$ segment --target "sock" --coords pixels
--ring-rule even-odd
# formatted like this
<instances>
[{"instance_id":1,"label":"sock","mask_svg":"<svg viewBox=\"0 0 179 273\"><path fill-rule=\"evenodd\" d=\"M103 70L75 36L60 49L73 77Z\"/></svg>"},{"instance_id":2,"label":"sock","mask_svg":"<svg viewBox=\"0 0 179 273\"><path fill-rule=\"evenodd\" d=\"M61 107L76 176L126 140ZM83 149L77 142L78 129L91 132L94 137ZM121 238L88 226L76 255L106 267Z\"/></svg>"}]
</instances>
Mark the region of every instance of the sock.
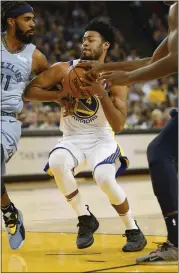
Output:
<instances>
[{"instance_id":1,"label":"sock","mask_svg":"<svg viewBox=\"0 0 179 273\"><path fill-rule=\"evenodd\" d=\"M4 215L6 215L6 217L8 217L12 214L10 213L17 212L17 210L12 202L7 206L5 207L1 206L1 210Z\"/></svg>"},{"instance_id":2,"label":"sock","mask_svg":"<svg viewBox=\"0 0 179 273\"><path fill-rule=\"evenodd\" d=\"M176 213L176 214L168 216L165 217L165 220L168 233L168 240L176 247L178 247L178 213Z\"/></svg>"},{"instance_id":3,"label":"sock","mask_svg":"<svg viewBox=\"0 0 179 273\"><path fill-rule=\"evenodd\" d=\"M129 209L127 213L123 215L120 215L121 219L123 222L126 228L126 230L137 229L138 229L138 228L134 220L132 215L132 211Z\"/></svg>"},{"instance_id":4,"label":"sock","mask_svg":"<svg viewBox=\"0 0 179 273\"><path fill-rule=\"evenodd\" d=\"M90 216L90 214L83 202L79 193L76 195L71 199L69 199L67 200L75 211L78 216L81 216L86 215Z\"/></svg>"}]
</instances>

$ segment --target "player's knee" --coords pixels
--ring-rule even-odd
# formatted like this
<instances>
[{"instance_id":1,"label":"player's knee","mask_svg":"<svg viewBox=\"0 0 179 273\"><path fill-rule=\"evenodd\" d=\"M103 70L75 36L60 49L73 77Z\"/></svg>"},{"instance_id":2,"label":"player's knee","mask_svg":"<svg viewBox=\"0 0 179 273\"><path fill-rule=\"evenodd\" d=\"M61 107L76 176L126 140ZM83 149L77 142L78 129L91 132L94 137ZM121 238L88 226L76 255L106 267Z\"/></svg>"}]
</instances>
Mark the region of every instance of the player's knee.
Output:
<instances>
[{"instance_id":1,"label":"player's knee","mask_svg":"<svg viewBox=\"0 0 179 273\"><path fill-rule=\"evenodd\" d=\"M52 170L52 171L56 169L57 169L63 173L64 172L71 170L73 165L73 159L71 155L67 150L63 149L56 149L56 150L52 152L49 158L49 165Z\"/></svg>"},{"instance_id":2,"label":"player's knee","mask_svg":"<svg viewBox=\"0 0 179 273\"><path fill-rule=\"evenodd\" d=\"M113 173L112 169L111 171L112 165L101 165L97 167L94 173L94 177L96 182L100 187L103 191L104 190L108 188L110 188L111 181L113 181L115 177L115 173Z\"/></svg>"},{"instance_id":3,"label":"player's knee","mask_svg":"<svg viewBox=\"0 0 179 273\"><path fill-rule=\"evenodd\" d=\"M116 170L114 164L107 164L105 165L101 165L96 168L94 175L96 182L100 187L103 192L107 195L111 204L118 205L123 203L126 198L126 196L124 192L121 187L117 184L115 177Z\"/></svg>"}]
</instances>

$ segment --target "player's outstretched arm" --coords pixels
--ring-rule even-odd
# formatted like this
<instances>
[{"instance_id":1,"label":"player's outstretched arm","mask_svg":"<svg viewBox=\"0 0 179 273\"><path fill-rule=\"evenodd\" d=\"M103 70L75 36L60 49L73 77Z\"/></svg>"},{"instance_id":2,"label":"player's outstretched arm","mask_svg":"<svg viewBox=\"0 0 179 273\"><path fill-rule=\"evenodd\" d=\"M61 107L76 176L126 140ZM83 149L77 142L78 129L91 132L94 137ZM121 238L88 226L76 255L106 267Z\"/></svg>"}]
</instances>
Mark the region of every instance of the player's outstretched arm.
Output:
<instances>
[{"instance_id":1,"label":"player's outstretched arm","mask_svg":"<svg viewBox=\"0 0 179 273\"><path fill-rule=\"evenodd\" d=\"M126 75L128 79L128 84L130 84L136 82L141 82L148 81L161 78L164 77L174 74L178 72L178 32L177 30L173 33L172 40L171 38L169 43L167 38L166 37L167 45L166 54L162 58L158 58L158 55L160 55L160 51L157 56L157 50L155 51L153 55L151 64L147 66L131 72L126 73Z\"/></svg>"},{"instance_id":2,"label":"player's outstretched arm","mask_svg":"<svg viewBox=\"0 0 179 273\"><path fill-rule=\"evenodd\" d=\"M64 98L64 92L59 90L50 91L47 89L50 89L60 83L65 72L66 66L61 64L62 63L56 63L46 70L34 78L27 86L24 93L24 99L27 101L41 101L45 102L54 101L59 101L63 96Z\"/></svg>"},{"instance_id":3,"label":"player's outstretched arm","mask_svg":"<svg viewBox=\"0 0 179 273\"><path fill-rule=\"evenodd\" d=\"M151 57L149 57L145 58L136 60L119 62L111 63L101 63L97 61L83 61L77 64L76 67L81 67L88 70L90 71L86 72L87 75L93 74L94 75L98 73L110 71L122 70L127 71L132 71L146 65L151 61Z\"/></svg>"},{"instance_id":4,"label":"player's outstretched arm","mask_svg":"<svg viewBox=\"0 0 179 273\"><path fill-rule=\"evenodd\" d=\"M112 84L112 85L116 85L116 83L121 76L121 73L118 71L129 72L130 72L146 66L151 64L151 63L155 62L164 57L168 54L168 44L167 46L168 41L168 37L166 37L154 52L152 57L129 61L120 62L110 63L103 64L95 61L91 62L86 61L79 64L79 66L81 66L88 70L90 70L85 74L95 80L98 73L102 72L104 73L99 80L106 79L111 80ZM125 78L123 78L123 82L121 81L120 85L124 85L128 84L127 81L128 80L127 76L123 73L125 76ZM109 72L112 71L114 72ZM110 87L110 82L109 85Z\"/></svg>"},{"instance_id":5,"label":"player's outstretched arm","mask_svg":"<svg viewBox=\"0 0 179 273\"><path fill-rule=\"evenodd\" d=\"M170 51L165 51L168 55L164 55L161 59L162 53L160 56L159 51L154 52L151 63L148 65L142 68L140 68L131 72L119 71L110 72L104 73L98 79L99 81L104 80L108 83L109 87L116 85L128 85L137 82L143 82L161 78L164 77L174 74L178 72L178 50L177 46L178 32L176 31L173 35L171 40L170 41Z\"/></svg>"},{"instance_id":6,"label":"player's outstretched arm","mask_svg":"<svg viewBox=\"0 0 179 273\"><path fill-rule=\"evenodd\" d=\"M142 82L149 81L157 79L168 76L174 74L178 72L178 52L173 52L175 53L170 53L165 57L156 62L153 63L143 68L141 68L132 72L128 72L127 75L128 80L127 83L129 84L137 82Z\"/></svg>"},{"instance_id":7,"label":"player's outstretched arm","mask_svg":"<svg viewBox=\"0 0 179 273\"><path fill-rule=\"evenodd\" d=\"M77 64L77 67L83 67L87 69L92 69L85 73L88 75L94 75L97 73L112 71L118 71L123 70L121 71L126 71L130 72L148 65L164 57L168 54L168 48L167 44L168 40L168 37L162 41L162 42L155 51L152 57L149 57L136 60L119 62L109 63L107 63L103 64L96 61L91 62L87 61L82 61L81 63Z\"/></svg>"}]
</instances>

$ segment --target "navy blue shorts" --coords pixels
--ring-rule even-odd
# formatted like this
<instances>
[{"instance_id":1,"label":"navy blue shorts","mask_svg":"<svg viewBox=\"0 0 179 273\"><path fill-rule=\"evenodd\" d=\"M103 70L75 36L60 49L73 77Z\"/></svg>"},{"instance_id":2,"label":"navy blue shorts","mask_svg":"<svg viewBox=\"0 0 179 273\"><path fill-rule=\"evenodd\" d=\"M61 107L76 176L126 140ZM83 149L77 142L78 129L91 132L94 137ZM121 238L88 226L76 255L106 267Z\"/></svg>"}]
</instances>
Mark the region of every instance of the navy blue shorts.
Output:
<instances>
[{"instance_id":1,"label":"navy blue shorts","mask_svg":"<svg viewBox=\"0 0 179 273\"><path fill-rule=\"evenodd\" d=\"M169 120L165 126L159 134L150 144L147 152L149 164L156 160L160 158L164 158L169 157L173 158L177 163L178 161L178 110L176 109L172 109L170 113L171 118Z\"/></svg>"}]
</instances>

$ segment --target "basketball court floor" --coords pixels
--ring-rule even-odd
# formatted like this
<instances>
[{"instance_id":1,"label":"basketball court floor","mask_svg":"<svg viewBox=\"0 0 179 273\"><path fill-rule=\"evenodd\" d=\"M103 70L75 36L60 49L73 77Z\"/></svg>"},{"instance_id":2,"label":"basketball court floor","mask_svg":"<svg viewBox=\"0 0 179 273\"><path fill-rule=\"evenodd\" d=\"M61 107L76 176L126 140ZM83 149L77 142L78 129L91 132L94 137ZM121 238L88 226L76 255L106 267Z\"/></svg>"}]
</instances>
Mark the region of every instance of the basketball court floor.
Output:
<instances>
[{"instance_id":1,"label":"basketball court floor","mask_svg":"<svg viewBox=\"0 0 179 273\"><path fill-rule=\"evenodd\" d=\"M11 198L18 208L22 209L26 231L26 241L21 249L14 251L10 249L7 240L7 235L4 231L4 224L2 235L2 272L178 272L178 266L173 264L163 263L155 264L136 265L135 258L155 249L158 244L166 240L166 230L159 206L153 194L149 176L128 176L121 177L118 181L127 194L130 205L136 220L146 236L148 243L144 250L140 252L130 253L124 253L121 249L125 242L126 238L122 236L125 227L115 211L110 205L107 198L104 194L92 180L88 179L78 179L79 184L79 188L84 199L89 206L91 211L98 219L100 223L100 227L95 235L95 243L89 248L81 250L76 248L77 219L75 214L58 189L54 181L28 183L30 182L6 184L8 191Z\"/></svg>"}]
</instances>

